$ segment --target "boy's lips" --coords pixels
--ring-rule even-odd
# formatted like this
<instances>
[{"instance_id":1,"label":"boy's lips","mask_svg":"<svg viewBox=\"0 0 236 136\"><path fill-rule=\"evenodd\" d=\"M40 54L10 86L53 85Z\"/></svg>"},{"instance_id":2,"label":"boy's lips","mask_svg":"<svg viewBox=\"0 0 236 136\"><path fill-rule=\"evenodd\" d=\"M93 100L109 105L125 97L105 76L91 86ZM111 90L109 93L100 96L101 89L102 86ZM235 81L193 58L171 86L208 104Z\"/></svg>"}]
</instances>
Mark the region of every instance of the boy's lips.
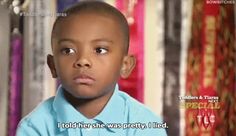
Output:
<instances>
[{"instance_id":1,"label":"boy's lips","mask_svg":"<svg viewBox=\"0 0 236 136\"><path fill-rule=\"evenodd\" d=\"M95 79L87 75L83 74L82 74L78 76L73 79L74 82L78 84L85 84L90 85L94 83Z\"/></svg>"}]
</instances>

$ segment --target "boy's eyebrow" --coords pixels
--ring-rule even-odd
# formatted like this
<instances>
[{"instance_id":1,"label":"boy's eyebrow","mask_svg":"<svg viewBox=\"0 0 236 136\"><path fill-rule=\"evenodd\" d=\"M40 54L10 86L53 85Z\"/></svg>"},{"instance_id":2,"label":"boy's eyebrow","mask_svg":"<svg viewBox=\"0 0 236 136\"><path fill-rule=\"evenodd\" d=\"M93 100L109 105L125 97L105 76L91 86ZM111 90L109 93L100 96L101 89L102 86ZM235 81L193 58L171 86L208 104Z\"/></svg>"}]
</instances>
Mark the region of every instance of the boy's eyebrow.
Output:
<instances>
[{"instance_id":1,"label":"boy's eyebrow","mask_svg":"<svg viewBox=\"0 0 236 136\"><path fill-rule=\"evenodd\" d=\"M113 43L113 41L105 38L98 38L100 39L95 39L91 41L93 42L104 42Z\"/></svg>"},{"instance_id":2,"label":"boy's eyebrow","mask_svg":"<svg viewBox=\"0 0 236 136\"><path fill-rule=\"evenodd\" d=\"M66 42L74 43L78 42L72 39L67 38L63 38L63 39L58 40L58 44L59 46L62 42ZM113 42L114 41L104 38L98 38L100 39L95 39L91 41L94 42L107 42L112 44Z\"/></svg>"},{"instance_id":3,"label":"boy's eyebrow","mask_svg":"<svg viewBox=\"0 0 236 136\"><path fill-rule=\"evenodd\" d=\"M77 42L72 39L67 38L63 38L63 39L58 40L58 44L59 46L62 42L66 42L75 43Z\"/></svg>"}]
</instances>

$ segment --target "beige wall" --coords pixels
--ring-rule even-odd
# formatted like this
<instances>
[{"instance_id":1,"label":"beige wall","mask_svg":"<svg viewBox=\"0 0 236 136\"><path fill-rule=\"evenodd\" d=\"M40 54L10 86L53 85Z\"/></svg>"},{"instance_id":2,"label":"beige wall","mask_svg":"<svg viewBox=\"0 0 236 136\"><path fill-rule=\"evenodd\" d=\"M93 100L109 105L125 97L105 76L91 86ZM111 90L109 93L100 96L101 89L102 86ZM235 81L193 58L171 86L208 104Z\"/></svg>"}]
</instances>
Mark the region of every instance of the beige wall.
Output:
<instances>
[{"instance_id":1,"label":"beige wall","mask_svg":"<svg viewBox=\"0 0 236 136\"><path fill-rule=\"evenodd\" d=\"M0 19L1 17L0 26L0 125L1 123L0 132L2 136L6 135L7 121L7 111L8 91L8 80L9 74L8 76L9 70L9 51L10 45L9 47L10 35L10 17L9 10L5 7L1 5L0 6Z\"/></svg>"}]
</instances>

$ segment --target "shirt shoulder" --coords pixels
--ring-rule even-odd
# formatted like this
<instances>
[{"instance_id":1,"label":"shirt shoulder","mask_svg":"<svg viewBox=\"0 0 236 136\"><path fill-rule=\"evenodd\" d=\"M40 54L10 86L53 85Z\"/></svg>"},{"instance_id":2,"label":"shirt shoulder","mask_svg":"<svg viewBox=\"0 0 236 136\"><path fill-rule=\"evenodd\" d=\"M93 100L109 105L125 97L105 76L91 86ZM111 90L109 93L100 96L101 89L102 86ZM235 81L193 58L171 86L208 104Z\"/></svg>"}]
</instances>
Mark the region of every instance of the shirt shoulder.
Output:
<instances>
[{"instance_id":1,"label":"shirt shoulder","mask_svg":"<svg viewBox=\"0 0 236 136\"><path fill-rule=\"evenodd\" d=\"M155 120L159 122L162 122L161 118L158 116L147 107L143 104L127 94L128 93L123 92L119 92L119 96L123 98L125 102L125 104L128 109L128 114L132 116L129 116L134 119L138 119L145 121L143 120L148 120L152 121ZM144 117L146 118L143 118Z\"/></svg>"},{"instance_id":2,"label":"shirt shoulder","mask_svg":"<svg viewBox=\"0 0 236 136\"><path fill-rule=\"evenodd\" d=\"M155 135L164 136L168 135L166 133L165 126L167 127L165 123L164 124L160 116L157 115L153 112L147 107L143 104L127 94L128 93L123 92L119 92L119 95L124 99L126 103L126 107L127 115L128 119L127 119L129 123L138 123L146 125L146 128L142 129L139 128L135 130L135 136L144 135ZM163 126L165 127L162 127Z\"/></svg>"},{"instance_id":3,"label":"shirt shoulder","mask_svg":"<svg viewBox=\"0 0 236 136\"><path fill-rule=\"evenodd\" d=\"M38 105L35 109L23 118L18 125L17 132L17 136L30 135L34 136L35 135L42 135L42 130L46 130L47 129L46 126L54 126L49 124L51 123L49 122L53 123L54 118L54 114L52 106L54 99L54 97L51 97Z\"/></svg>"}]
</instances>

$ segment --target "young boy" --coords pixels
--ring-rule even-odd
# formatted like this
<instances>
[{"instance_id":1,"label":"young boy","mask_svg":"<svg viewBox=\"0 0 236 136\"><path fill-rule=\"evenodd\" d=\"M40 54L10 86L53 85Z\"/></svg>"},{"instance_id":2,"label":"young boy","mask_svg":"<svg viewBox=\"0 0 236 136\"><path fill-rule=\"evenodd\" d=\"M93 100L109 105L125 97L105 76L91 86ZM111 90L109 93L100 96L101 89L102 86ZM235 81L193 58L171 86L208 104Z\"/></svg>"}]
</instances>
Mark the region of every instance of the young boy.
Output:
<instances>
[{"instance_id":1,"label":"young boy","mask_svg":"<svg viewBox=\"0 0 236 136\"><path fill-rule=\"evenodd\" d=\"M166 135L165 129L156 127L158 123L161 124L161 119L148 109L125 93L118 90L117 81L120 76L124 78L128 77L135 65L135 60L132 55L128 55L129 37L129 30L127 22L124 16L115 8L105 3L96 1L81 2L75 6L65 11L67 17L58 17L54 24L52 32L52 47L53 55L48 55L47 61L53 77L60 79L62 85L58 88L56 96L49 99L42 103L19 123L17 131L17 136L104 136L162 136Z\"/></svg>"}]
</instances>

